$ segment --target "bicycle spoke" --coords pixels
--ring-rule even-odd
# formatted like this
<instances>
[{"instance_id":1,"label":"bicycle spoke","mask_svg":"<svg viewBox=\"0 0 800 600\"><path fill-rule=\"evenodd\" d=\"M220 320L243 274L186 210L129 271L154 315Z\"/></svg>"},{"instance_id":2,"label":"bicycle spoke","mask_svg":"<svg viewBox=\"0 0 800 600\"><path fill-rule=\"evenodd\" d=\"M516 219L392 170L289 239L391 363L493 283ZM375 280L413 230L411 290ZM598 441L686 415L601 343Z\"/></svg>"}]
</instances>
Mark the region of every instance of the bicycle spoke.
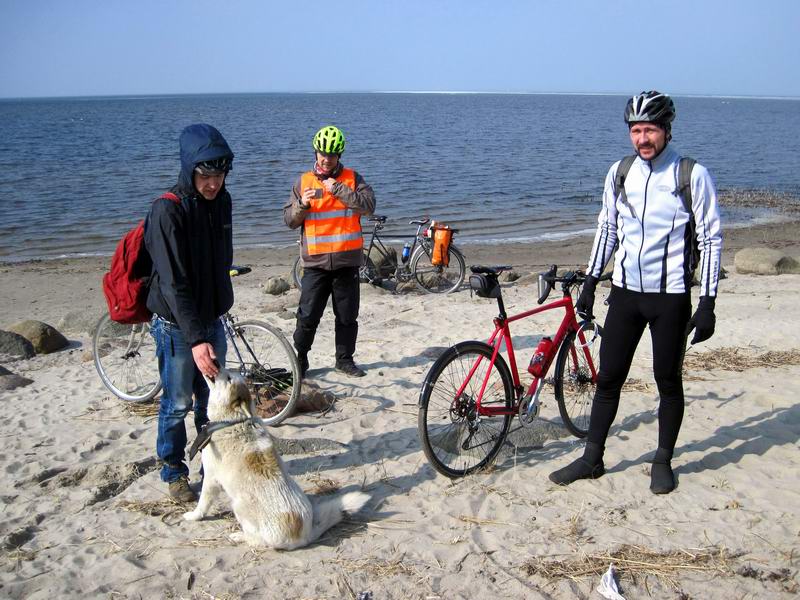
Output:
<instances>
[{"instance_id":1,"label":"bicycle spoke","mask_svg":"<svg viewBox=\"0 0 800 600\"><path fill-rule=\"evenodd\" d=\"M149 332L149 327L146 323L132 326L115 323L106 316L98 324L93 340L94 362L102 381L110 391L123 400L138 402L149 400L157 394L160 388L160 382L157 359L155 355L155 343Z\"/></svg>"},{"instance_id":2,"label":"bicycle spoke","mask_svg":"<svg viewBox=\"0 0 800 600\"><path fill-rule=\"evenodd\" d=\"M504 441L510 421L511 382L507 369L500 356L495 364L491 363L491 349L483 343L466 343L462 349L450 349L432 368L426 382L419 420L420 432L426 454L439 471L449 476L459 476L482 469L491 463ZM482 414L484 408L504 407L510 414L493 416ZM484 396L478 399L485 383Z\"/></svg>"},{"instance_id":3,"label":"bicycle spoke","mask_svg":"<svg viewBox=\"0 0 800 600\"><path fill-rule=\"evenodd\" d=\"M235 335L230 338L231 344L227 358L228 369L238 370L245 379L255 399L259 416L269 425L276 425L292 414L300 392L299 368L294 352L286 339L280 331L266 323L255 321L237 323L234 327Z\"/></svg>"}]
</instances>

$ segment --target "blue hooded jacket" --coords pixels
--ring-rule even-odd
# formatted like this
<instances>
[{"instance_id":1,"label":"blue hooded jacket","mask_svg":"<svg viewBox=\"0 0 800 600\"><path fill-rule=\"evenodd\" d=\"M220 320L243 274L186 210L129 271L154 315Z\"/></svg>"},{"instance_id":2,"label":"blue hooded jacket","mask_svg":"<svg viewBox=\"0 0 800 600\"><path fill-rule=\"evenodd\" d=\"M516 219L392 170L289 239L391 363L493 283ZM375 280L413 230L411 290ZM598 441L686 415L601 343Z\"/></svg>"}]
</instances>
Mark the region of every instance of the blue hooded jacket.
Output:
<instances>
[{"instance_id":1,"label":"blue hooded jacket","mask_svg":"<svg viewBox=\"0 0 800 600\"><path fill-rule=\"evenodd\" d=\"M198 163L225 157L232 159L233 154L224 138L216 128L206 124L196 124L185 127L180 137L181 170L176 184L170 191L179 197L179 203L161 197L153 203L145 224L145 244L153 262L153 277L146 304L152 312L179 326L187 343L191 346L208 341L206 332L216 319L228 311L233 303L233 291L229 272L232 262L232 209L230 196L224 184L214 200L207 200L195 189L193 181L194 169Z\"/></svg>"}]
</instances>

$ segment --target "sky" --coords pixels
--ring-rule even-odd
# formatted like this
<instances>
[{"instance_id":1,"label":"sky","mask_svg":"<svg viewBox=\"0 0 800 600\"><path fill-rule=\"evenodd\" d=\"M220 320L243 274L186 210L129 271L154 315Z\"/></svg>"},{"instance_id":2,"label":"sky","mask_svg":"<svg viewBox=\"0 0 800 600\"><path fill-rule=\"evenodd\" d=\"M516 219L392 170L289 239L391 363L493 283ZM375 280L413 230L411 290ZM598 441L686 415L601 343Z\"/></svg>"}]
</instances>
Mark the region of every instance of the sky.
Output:
<instances>
[{"instance_id":1,"label":"sky","mask_svg":"<svg viewBox=\"0 0 800 600\"><path fill-rule=\"evenodd\" d=\"M95 0L0 0L0 98L71 96L275 92L422 91L634 93L644 89L659 89L675 95L779 96L800 97L800 0L675 0L660 2L621 0L397 0L278 0Z\"/></svg>"}]
</instances>

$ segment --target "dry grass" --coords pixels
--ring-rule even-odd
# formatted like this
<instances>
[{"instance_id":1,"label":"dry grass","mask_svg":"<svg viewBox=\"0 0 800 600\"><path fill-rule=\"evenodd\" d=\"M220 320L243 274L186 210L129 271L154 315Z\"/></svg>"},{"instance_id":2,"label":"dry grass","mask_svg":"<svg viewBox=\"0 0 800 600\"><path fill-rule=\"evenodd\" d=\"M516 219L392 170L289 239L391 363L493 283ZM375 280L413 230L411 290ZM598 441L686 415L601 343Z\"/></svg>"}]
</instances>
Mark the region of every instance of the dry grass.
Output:
<instances>
[{"instance_id":1,"label":"dry grass","mask_svg":"<svg viewBox=\"0 0 800 600\"><path fill-rule=\"evenodd\" d=\"M168 497L155 501L121 501L116 505L124 511L139 513L147 516L158 517L164 522L171 525L182 522L182 515L192 507L178 502ZM218 518L230 524L236 524L234 514L230 511L225 511L218 514Z\"/></svg>"},{"instance_id":2,"label":"dry grass","mask_svg":"<svg viewBox=\"0 0 800 600\"><path fill-rule=\"evenodd\" d=\"M456 518L461 521L467 523L471 525L488 525L492 524L501 525L507 525L512 526L516 524L512 523L501 521L489 519L484 519L467 515L460 515Z\"/></svg>"},{"instance_id":3,"label":"dry grass","mask_svg":"<svg viewBox=\"0 0 800 600\"><path fill-rule=\"evenodd\" d=\"M652 576L678 590L675 578L681 571L703 572L715 576L732 576L736 573L733 563L743 553L730 553L726 548L718 546L697 549L693 548L668 551L658 551L638 546L624 545L615 550L600 554L588 554L569 561L549 560L544 557L534 557L523 565L523 569L527 575L538 575L549 580L568 579L576 582L581 579L600 576L608 569L609 564L614 563L621 578L627 578L635 582L638 577Z\"/></svg>"},{"instance_id":4,"label":"dry grass","mask_svg":"<svg viewBox=\"0 0 800 600\"><path fill-rule=\"evenodd\" d=\"M307 481L312 484L311 488L305 490L305 494L320 495L331 494L337 492L341 487L340 483L332 479L323 477L318 472L314 472L306 477Z\"/></svg>"},{"instance_id":5,"label":"dry grass","mask_svg":"<svg viewBox=\"0 0 800 600\"><path fill-rule=\"evenodd\" d=\"M123 510L130 512L134 512L153 517L160 517L163 522L179 521L184 512L188 510L186 506L167 497L161 500L155 501L120 501L117 506Z\"/></svg>"},{"instance_id":6,"label":"dry grass","mask_svg":"<svg viewBox=\"0 0 800 600\"><path fill-rule=\"evenodd\" d=\"M687 353L684 360L684 369L709 371L715 369L733 371L739 371L757 368L775 368L792 365L800 365L800 350L794 349L786 351L771 351L760 353L746 348L726 347L705 352L695 353Z\"/></svg>"},{"instance_id":7,"label":"dry grass","mask_svg":"<svg viewBox=\"0 0 800 600\"><path fill-rule=\"evenodd\" d=\"M126 402L123 406L123 412L128 415L143 418L156 417L158 414L160 402L155 400L150 400L150 401L138 403L132 402Z\"/></svg>"},{"instance_id":8,"label":"dry grass","mask_svg":"<svg viewBox=\"0 0 800 600\"><path fill-rule=\"evenodd\" d=\"M417 571L407 564L401 559L393 559L389 560L376 557L356 559L332 559L323 561L338 565L344 572L353 573L366 574L373 577L382 578L398 575L415 576Z\"/></svg>"},{"instance_id":9,"label":"dry grass","mask_svg":"<svg viewBox=\"0 0 800 600\"><path fill-rule=\"evenodd\" d=\"M644 392L648 392L654 389L654 384L648 383L636 378L628 378L623 385L623 390L626 391Z\"/></svg>"}]
</instances>

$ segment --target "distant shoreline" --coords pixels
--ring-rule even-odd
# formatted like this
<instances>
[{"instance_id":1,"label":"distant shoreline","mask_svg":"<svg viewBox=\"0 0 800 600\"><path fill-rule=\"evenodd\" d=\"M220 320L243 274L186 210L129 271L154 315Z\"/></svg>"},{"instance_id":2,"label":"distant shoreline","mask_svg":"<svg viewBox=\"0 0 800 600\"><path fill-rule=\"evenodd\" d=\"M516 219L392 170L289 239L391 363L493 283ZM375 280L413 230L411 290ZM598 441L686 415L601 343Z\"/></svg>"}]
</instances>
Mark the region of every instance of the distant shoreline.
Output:
<instances>
[{"instance_id":1,"label":"distant shoreline","mask_svg":"<svg viewBox=\"0 0 800 600\"><path fill-rule=\"evenodd\" d=\"M367 95L372 94L393 95L487 95L520 96L610 96L626 97L630 95L630 91L586 92L551 91L492 91L470 90L353 90L347 91L321 90L319 91L257 91L178 93L137 93L79 96L0 96L0 102L63 100L135 100L139 99L150 100L190 97L264 96L293 95ZM760 95L673 93L674 98L689 98L753 100L800 101L800 96Z\"/></svg>"}]
</instances>

